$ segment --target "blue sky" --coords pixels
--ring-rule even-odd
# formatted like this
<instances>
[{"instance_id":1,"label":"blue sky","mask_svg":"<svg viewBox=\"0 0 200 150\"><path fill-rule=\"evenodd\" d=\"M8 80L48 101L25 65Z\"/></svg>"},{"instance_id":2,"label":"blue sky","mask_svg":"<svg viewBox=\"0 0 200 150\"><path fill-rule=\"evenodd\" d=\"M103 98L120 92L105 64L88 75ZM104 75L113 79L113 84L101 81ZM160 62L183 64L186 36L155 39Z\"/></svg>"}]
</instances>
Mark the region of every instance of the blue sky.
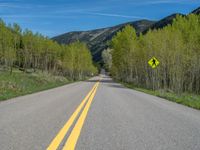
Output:
<instances>
[{"instance_id":1,"label":"blue sky","mask_svg":"<svg viewBox=\"0 0 200 150\"><path fill-rule=\"evenodd\" d=\"M27 28L35 32L39 32L47 36L52 37L66 32L73 31L87 30L111 26L130 21L140 20L141 19L158 20L173 13L189 13L194 9L200 6L200 0L0 0L0 17L7 23L11 23L15 22L19 24L23 29Z\"/></svg>"}]
</instances>

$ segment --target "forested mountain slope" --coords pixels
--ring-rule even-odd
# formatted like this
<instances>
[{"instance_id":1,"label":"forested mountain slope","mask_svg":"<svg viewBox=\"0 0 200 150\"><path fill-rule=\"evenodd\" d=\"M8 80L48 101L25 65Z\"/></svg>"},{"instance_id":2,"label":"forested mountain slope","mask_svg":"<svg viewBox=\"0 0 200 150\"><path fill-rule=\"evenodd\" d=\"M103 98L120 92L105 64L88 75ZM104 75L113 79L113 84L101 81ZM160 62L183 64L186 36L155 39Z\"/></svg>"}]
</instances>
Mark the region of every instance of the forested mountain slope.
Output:
<instances>
[{"instance_id":1,"label":"forested mountain slope","mask_svg":"<svg viewBox=\"0 0 200 150\"><path fill-rule=\"evenodd\" d=\"M91 51L94 61L100 61L101 59L101 53L106 47L107 49L107 41L111 40L114 35L123 28L127 25L129 24L135 28L138 34L139 33L144 31L155 23L154 21L142 20L140 21L131 22L111 27L94 30L88 31L86 31L70 32L53 38L51 38L59 43L66 44L68 44L78 40L82 42L85 42L89 47Z\"/></svg>"},{"instance_id":2,"label":"forested mountain slope","mask_svg":"<svg viewBox=\"0 0 200 150\"><path fill-rule=\"evenodd\" d=\"M114 35L128 24L135 28L137 34L141 33L145 34L149 29L157 29L162 28L169 24L171 24L176 15L184 15L176 13L162 19L158 21L143 20L131 22L126 23L122 24L112 27L87 31L85 31L71 32L60 35L57 36L52 38L54 40L58 42L58 43L67 44L78 40L82 42L85 42L89 47L91 51L93 58L93 60L97 62L101 61L101 53L108 45L108 41L111 40ZM200 8L196 9L197 10L192 11L192 13L199 14L200 12Z\"/></svg>"},{"instance_id":3,"label":"forested mountain slope","mask_svg":"<svg viewBox=\"0 0 200 150\"><path fill-rule=\"evenodd\" d=\"M144 31L143 34L145 34L151 29L152 30L156 29L160 29L170 24L172 24L173 20L175 19L177 15L185 16L186 15L175 13L177 14L173 14L164 18L159 21L156 22L151 26Z\"/></svg>"},{"instance_id":4,"label":"forested mountain slope","mask_svg":"<svg viewBox=\"0 0 200 150\"><path fill-rule=\"evenodd\" d=\"M198 8L191 12L194 14L200 14L200 7Z\"/></svg>"}]
</instances>

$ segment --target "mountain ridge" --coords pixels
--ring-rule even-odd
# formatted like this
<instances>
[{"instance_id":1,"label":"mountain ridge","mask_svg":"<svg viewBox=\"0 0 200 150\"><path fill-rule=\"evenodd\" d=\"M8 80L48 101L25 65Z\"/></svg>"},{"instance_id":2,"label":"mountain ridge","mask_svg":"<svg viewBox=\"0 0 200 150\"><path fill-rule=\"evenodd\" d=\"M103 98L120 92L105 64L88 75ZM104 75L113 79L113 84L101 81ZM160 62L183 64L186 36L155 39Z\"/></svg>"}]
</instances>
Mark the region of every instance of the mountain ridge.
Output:
<instances>
[{"instance_id":1,"label":"mountain ridge","mask_svg":"<svg viewBox=\"0 0 200 150\"><path fill-rule=\"evenodd\" d=\"M162 28L170 24L172 24L173 20L177 15L186 16L186 15L178 13L174 13L174 14L168 16L162 19L157 21L147 20L146 19L140 20L124 23L110 27L108 27L97 29L85 31L76 31L68 32L54 37L51 39L61 44L69 44L78 40L82 42L86 43L91 51L91 53L95 62L100 62L101 60L101 52L108 47L108 41L111 40L114 35L121 30L127 25L132 25L135 29L137 34L139 35L140 33L145 34L151 29L151 30L158 29ZM200 14L200 7L191 12L191 13L196 14Z\"/></svg>"}]
</instances>

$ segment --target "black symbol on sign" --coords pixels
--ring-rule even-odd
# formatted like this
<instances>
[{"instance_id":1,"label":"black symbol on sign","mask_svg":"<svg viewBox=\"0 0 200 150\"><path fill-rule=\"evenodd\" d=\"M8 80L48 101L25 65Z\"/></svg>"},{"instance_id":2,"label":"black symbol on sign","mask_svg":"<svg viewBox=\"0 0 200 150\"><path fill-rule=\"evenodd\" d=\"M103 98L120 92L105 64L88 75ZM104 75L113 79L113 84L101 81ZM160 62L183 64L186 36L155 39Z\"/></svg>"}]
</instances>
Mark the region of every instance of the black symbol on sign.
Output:
<instances>
[{"instance_id":1,"label":"black symbol on sign","mask_svg":"<svg viewBox=\"0 0 200 150\"><path fill-rule=\"evenodd\" d=\"M156 66L156 60L154 58L152 61L153 64L151 65Z\"/></svg>"}]
</instances>

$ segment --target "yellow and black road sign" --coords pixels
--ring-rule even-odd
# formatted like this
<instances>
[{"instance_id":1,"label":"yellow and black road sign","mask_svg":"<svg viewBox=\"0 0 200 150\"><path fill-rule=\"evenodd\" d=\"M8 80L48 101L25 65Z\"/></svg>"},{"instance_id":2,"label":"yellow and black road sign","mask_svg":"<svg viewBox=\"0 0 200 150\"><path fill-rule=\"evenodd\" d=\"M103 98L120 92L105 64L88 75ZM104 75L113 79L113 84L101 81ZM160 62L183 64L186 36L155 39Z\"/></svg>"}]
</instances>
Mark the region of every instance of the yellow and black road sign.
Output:
<instances>
[{"instance_id":1,"label":"yellow and black road sign","mask_svg":"<svg viewBox=\"0 0 200 150\"><path fill-rule=\"evenodd\" d=\"M154 57L152 57L148 62L148 63L153 69L157 67L158 66L160 62Z\"/></svg>"}]
</instances>

